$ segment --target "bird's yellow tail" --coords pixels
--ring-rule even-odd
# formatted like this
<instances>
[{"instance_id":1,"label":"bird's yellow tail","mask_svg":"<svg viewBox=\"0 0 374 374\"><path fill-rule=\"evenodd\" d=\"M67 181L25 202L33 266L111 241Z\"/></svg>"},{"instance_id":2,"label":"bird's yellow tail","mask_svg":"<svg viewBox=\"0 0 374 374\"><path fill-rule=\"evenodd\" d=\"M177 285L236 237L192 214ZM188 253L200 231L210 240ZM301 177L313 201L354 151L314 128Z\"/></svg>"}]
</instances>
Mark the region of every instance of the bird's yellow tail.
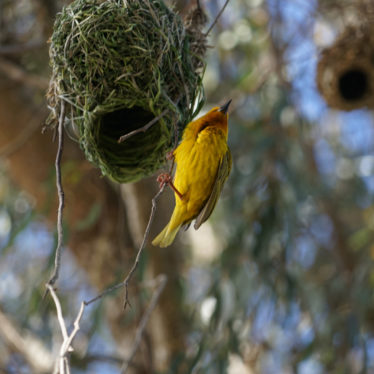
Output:
<instances>
[{"instance_id":1,"label":"bird's yellow tail","mask_svg":"<svg viewBox=\"0 0 374 374\"><path fill-rule=\"evenodd\" d=\"M152 245L162 247L166 247L172 244L178 231L179 231L181 225L180 225L176 227L171 230L169 229L170 225L170 223L169 223L152 242Z\"/></svg>"}]
</instances>

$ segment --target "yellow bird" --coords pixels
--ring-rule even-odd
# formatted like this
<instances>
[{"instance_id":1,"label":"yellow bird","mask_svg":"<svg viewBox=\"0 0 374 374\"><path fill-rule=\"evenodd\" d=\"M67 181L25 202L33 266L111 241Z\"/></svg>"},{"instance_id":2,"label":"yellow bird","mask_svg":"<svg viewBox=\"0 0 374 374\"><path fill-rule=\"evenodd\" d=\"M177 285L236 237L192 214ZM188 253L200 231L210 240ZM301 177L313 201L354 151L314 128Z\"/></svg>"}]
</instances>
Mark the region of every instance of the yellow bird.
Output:
<instances>
[{"instance_id":1,"label":"yellow bird","mask_svg":"<svg viewBox=\"0 0 374 374\"><path fill-rule=\"evenodd\" d=\"M166 174L162 174L159 179L160 183L168 183L175 192L175 208L168 224L152 242L154 246L167 247L172 243L177 233L182 226L188 227L192 220L196 218L194 228L198 229L210 216L217 202L225 181L230 173L232 161L231 154L227 144L228 130L228 110L231 100L220 107L214 107L205 115L189 123L185 128L181 142L173 153L176 164L176 171L173 183L170 176Z\"/></svg>"}]
</instances>

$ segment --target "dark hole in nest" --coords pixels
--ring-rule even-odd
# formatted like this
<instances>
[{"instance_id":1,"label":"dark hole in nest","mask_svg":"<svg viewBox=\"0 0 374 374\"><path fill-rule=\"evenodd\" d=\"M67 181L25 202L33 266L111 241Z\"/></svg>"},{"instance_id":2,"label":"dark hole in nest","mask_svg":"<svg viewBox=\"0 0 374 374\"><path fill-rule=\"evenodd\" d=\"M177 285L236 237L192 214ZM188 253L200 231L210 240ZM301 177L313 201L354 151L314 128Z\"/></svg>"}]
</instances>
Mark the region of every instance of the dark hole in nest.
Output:
<instances>
[{"instance_id":1,"label":"dark hole in nest","mask_svg":"<svg viewBox=\"0 0 374 374\"><path fill-rule=\"evenodd\" d=\"M350 69L343 73L339 79L339 90L343 98L348 101L356 101L362 99L365 95L369 89L368 78L367 74L363 70L355 69Z\"/></svg>"},{"instance_id":2,"label":"dark hole in nest","mask_svg":"<svg viewBox=\"0 0 374 374\"><path fill-rule=\"evenodd\" d=\"M101 120L100 129L98 137L98 145L102 152L102 156L104 156L109 164L115 164L118 166L134 166L140 162L142 158L147 157L155 151L155 146L160 136L160 130L157 122L145 132L141 132L129 138L122 143L118 143L118 139L122 136L134 130L141 128L151 121L154 117L154 114L139 107L134 107L130 109L123 109L105 114Z\"/></svg>"}]
</instances>

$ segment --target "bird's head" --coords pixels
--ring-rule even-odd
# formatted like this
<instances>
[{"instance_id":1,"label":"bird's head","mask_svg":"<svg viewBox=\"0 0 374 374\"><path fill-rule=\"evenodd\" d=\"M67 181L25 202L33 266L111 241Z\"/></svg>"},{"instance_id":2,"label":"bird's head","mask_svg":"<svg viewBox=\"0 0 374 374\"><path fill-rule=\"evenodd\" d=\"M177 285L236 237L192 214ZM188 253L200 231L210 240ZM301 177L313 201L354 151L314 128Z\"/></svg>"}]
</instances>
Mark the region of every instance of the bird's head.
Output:
<instances>
[{"instance_id":1,"label":"bird's head","mask_svg":"<svg viewBox=\"0 0 374 374\"><path fill-rule=\"evenodd\" d=\"M226 103L219 107L214 107L205 115L219 120L221 120L226 119L227 121L228 115L228 110L232 100L231 98L230 100L226 102Z\"/></svg>"},{"instance_id":2,"label":"bird's head","mask_svg":"<svg viewBox=\"0 0 374 374\"><path fill-rule=\"evenodd\" d=\"M214 107L208 112L194 121L190 123L187 127L187 131L192 131L191 133L195 138L202 131L203 131L207 128L214 127L222 129L227 137L228 128L227 123L228 125L228 109L230 104L232 100L231 99L223 105L219 107Z\"/></svg>"},{"instance_id":3,"label":"bird's head","mask_svg":"<svg viewBox=\"0 0 374 374\"><path fill-rule=\"evenodd\" d=\"M232 100L231 99L221 106L212 108L205 116L201 117L201 119L203 119L203 123L204 121L203 127L212 126L219 127L226 131L227 131L228 115L228 111L230 104Z\"/></svg>"}]
</instances>

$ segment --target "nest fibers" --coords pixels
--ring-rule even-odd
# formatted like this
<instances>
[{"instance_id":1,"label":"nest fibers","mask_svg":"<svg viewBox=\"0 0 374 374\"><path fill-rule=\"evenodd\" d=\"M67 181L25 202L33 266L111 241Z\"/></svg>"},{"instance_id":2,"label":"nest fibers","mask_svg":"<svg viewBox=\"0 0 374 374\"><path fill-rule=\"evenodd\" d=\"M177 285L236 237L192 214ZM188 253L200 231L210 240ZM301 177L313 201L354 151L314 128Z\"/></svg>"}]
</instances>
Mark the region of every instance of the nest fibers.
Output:
<instances>
[{"instance_id":1,"label":"nest fibers","mask_svg":"<svg viewBox=\"0 0 374 374\"><path fill-rule=\"evenodd\" d=\"M118 182L132 182L151 174L165 162L165 154L173 145L177 128L181 131L203 105L202 73L204 66L203 59L206 48L205 37L200 31L184 25L180 17L165 5L162 0L76 0L58 14L51 39L50 52L52 76L47 97L51 111L48 123L56 124L64 100L66 109L66 121L74 130L87 159L99 167L103 174ZM157 118L157 122L146 131L137 134L119 144L118 139L123 135L140 128Z\"/></svg>"}]
</instances>

